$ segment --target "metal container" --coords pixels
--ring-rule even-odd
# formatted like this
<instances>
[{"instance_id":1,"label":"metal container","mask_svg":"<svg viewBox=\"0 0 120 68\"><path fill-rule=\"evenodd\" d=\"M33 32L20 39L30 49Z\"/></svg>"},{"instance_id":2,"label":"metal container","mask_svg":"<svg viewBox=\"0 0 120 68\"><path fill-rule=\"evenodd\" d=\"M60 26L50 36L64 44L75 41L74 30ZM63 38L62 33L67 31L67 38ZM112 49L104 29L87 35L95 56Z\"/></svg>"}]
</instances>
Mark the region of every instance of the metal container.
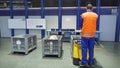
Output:
<instances>
[{"instance_id":1,"label":"metal container","mask_svg":"<svg viewBox=\"0 0 120 68\"><path fill-rule=\"evenodd\" d=\"M61 42L62 36L56 35L51 35L46 37L42 40L43 42L42 51L43 55L42 53L43 57L47 55L58 55L56 56L61 57L62 51L62 40ZM56 38L51 38L53 36Z\"/></svg>"},{"instance_id":2,"label":"metal container","mask_svg":"<svg viewBox=\"0 0 120 68\"><path fill-rule=\"evenodd\" d=\"M25 54L28 54L29 51L37 47L37 42L36 35L24 34L23 35L19 35L11 37L12 47L12 53L15 52L25 52Z\"/></svg>"}]
</instances>

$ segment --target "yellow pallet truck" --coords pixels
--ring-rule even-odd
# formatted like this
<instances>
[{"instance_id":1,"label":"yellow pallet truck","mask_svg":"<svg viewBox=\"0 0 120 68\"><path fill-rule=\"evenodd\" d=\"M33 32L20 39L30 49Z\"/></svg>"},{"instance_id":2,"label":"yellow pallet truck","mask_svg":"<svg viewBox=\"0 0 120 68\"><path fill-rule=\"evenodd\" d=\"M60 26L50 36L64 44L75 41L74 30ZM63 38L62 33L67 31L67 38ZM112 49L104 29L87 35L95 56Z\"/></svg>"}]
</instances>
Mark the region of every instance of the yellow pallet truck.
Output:
<instances>
[{"instance_id":1,"label":"yellow pallet truck","mask_svg":"<svg viewBox=\"0 0 120 68\"><path fill-rule=\"evenodd\" d=\"M81 40L73 40L72 48L72 52L73 64L75 65L79 65L79 61L81 61L82 57L82 53L81 44ZM96 63L95 57L96 55L95 51L96 53L95 49L96 51L96 46L94 49L94 63ZM89 55L87 52L87 57L88 59Z\"/></svg>"}]
</instances>

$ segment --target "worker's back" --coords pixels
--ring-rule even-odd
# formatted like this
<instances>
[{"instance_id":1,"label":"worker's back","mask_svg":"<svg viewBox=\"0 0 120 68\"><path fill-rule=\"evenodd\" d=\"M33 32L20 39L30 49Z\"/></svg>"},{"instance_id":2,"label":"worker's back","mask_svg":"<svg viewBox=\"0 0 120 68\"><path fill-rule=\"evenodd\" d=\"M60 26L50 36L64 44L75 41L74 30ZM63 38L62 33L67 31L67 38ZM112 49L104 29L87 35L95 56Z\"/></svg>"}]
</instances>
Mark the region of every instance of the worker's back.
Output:
<instances>
[{"instance_id":1,"label":"worker's back","mask_svg":"<svg viewBox=\"0 0 120 68\"><path fill-rule=\"evenodd\" d=\"M81 15L83 19L82 31L81 35L84 37L94 37L96 32L96 24L98 16L97 14L91 11L87 11L89 12L86 12Z\"/></svg>"}]
</instances>

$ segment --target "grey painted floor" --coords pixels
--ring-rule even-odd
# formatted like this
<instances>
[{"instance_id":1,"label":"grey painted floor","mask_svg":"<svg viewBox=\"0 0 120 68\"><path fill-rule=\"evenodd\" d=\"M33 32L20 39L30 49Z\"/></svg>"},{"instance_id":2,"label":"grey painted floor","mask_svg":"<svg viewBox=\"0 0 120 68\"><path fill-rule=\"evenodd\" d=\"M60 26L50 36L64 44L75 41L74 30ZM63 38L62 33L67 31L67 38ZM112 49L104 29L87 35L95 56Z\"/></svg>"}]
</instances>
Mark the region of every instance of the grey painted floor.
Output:
<instances>
[{"instance_id":1,"label":"grey painted floor","mask_svg":"<svg viewBox=\"0 0 120 68\"><path fill-rule=\"evenodd\" d=\"M53 57L42 58L42 51L41 40L40 42L38 38L38 45L37 49L34 50L27 55L22 54L20 53L10 54L11 49L11 45L10 38L1 38L0 41L0 68L79 68L79 66L76 66L72 64L72 60L70 50L70 43L64 43L63 46L63 54L61 58ZM97 56L96 59L98 63L98 65L102 67L103 68L120 68L120 43L110 42L101 42L101 44L99 47L97 44L97 54L96 52ZM95 67L98 68L100 67Z\"/></svg>"}]
</instances>

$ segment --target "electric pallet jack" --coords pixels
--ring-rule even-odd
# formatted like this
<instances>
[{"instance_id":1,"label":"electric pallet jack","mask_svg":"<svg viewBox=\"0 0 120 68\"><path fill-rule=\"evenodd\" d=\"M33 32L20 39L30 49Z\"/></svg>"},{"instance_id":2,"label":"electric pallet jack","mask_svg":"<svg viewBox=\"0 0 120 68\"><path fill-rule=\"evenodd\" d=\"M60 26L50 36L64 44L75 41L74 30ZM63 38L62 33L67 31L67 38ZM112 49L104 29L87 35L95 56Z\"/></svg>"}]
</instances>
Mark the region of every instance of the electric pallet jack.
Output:
<instances>
[{"instance_id":1,"label":"electric pallet jack","mask_svg":"<svg viewBox=\"0 0 120 68\"><path fill-rule=\"evenodd\" d=\"M82 54L81 43L81 39L79 38L80 39L76 38L78 39L72 39L72 55L73 63L74 65L78 65L81 67L79 68L84 68L81 66L79 65L81 64L79 64L82 58ZM95 58L96 56L96 52L95 54L96 50L96 47L94 47L94 64L96 64L97 63ZM89 54L87 52L87 58L89 58ZM89 68L89 67L88 66L88 68Z\"/></svg>"}]
</instances>

